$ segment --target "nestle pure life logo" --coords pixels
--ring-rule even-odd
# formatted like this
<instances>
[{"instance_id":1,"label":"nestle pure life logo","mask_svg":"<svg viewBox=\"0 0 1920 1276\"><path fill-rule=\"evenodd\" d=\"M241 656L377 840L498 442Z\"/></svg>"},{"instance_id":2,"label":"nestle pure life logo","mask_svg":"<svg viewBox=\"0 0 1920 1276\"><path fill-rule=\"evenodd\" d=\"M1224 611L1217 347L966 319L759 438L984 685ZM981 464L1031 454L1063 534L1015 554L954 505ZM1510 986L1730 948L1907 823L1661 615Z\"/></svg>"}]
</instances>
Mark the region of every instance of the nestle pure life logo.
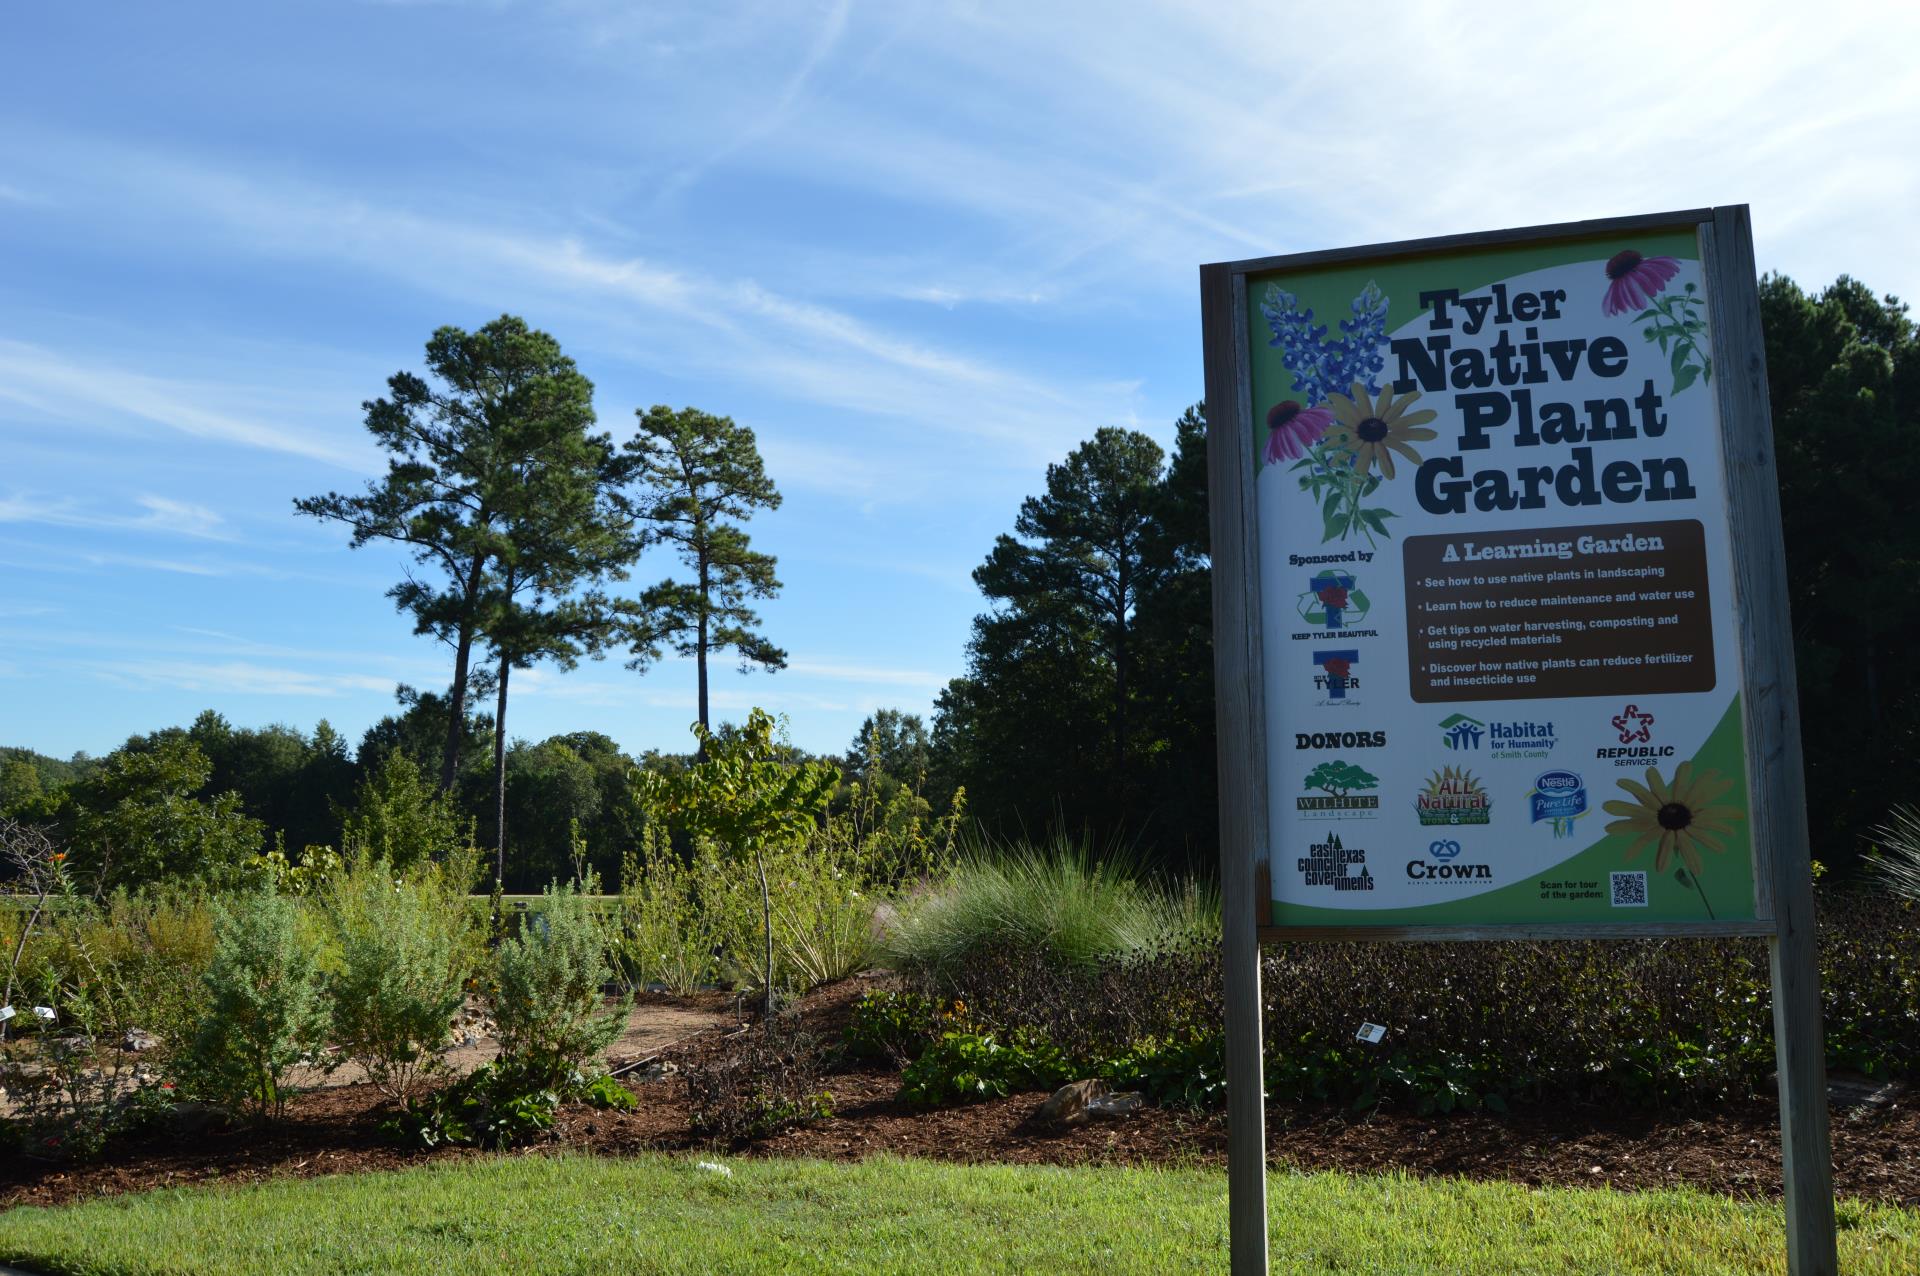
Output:
<instances>
[{"instance_id":1,"label":"nestle pure life logo","mask_svg":"<svg viewBox=\"0 0 1920 1276\"><path fill-rule=\"evenodd\" d=\"M1555 838L1571 837L1575 820L1588 811L1588 797L1583 777L1569 770L1556 769L1543 772L1536 778L1533 789L1527 794L1531 823L1548 822Z\"/></svg>"}]
</instances>

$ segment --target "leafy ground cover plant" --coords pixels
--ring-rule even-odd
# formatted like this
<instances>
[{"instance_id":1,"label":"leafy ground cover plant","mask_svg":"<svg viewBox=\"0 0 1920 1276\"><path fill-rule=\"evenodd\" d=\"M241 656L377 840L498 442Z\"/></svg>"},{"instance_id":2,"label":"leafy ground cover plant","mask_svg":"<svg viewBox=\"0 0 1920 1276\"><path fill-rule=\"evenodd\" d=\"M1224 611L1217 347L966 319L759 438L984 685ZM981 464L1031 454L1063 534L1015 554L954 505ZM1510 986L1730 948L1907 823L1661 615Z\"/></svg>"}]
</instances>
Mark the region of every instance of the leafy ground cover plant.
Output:
<instances>
[{"instance_id":1,"label":"leafy ground cover plant","mask_svg":"<svg viewBox=\"0 0 1920 1276\"><path fill-rule=\"evenodd\" d=\"M211 963L203 979L205 1005L191 1043L168 1061L169 1070L185 1095L206 1100L261 1121L282 1115L288 1098L287 1075L295 1064L318 1057L330 1017L316 946L302 931L297 901L260 889L213 903L214 943Z\"/></svg>"}]
</instances>

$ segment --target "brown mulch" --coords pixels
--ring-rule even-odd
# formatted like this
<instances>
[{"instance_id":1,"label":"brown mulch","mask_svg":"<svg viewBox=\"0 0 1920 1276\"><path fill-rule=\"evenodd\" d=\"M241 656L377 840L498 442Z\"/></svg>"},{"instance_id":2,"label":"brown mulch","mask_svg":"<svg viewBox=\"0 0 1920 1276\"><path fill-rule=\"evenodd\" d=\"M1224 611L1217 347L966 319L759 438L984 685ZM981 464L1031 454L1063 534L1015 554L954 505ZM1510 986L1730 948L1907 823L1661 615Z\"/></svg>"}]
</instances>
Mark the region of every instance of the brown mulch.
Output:
<instances>
[{"instance_id":1,"label":"brown mulch","mask_svg":"<svg viewBox=\"0 0 1920 1276\"><path fill-rule=\"evenodd\" d=\"M1605 1186L1626 1189L1684 1186L1738 1196L1776 1196L1780 1190L1778 1111L1771 1101L1749 1101L1684 1111L1636 1112L1603 1107L1536 1105L1500 1115L1484 1112L1429 1116L1383 1110L1365 1116L1324 1107L1269 1105L1269 1161L1306 1170L1389 1171L1546 1185ZM826 1078L834 1115L729 1152L738 1155L856 1159L879 1153L968 1163L1224 1165L1225 1116L1148 1107L1127 1118L1055 1134L1034 1128L1029 1119L1045 1094L1028 1093L957 1108L923 1111L897 1101L898 1073L860 1068ZM71 1165L14 1156L0 1164L0 1207L53 1204L147 1188L390 1169L485 1155L468 1149L406 1152L384 1143L375 1126L386 1113L380 1096L365 1084L315 1090L296 1099L287 1120L265 1131L209 1130L113 1147L99 1164ZM1847 1197L1920 1208L1920 1103L1833 1110L1835 1188ZM561 1112L552 1141L517 1155L561 1148L607 1155L703 1147L687 1130L684 1085L675 1079L642 1083L628 1075L640 1105L629 1113L572 1107ZM811 997L801 1008L809 1029L825 1037L836 1034L861 986L856 981ZM668 1054L685 1061L728 1046L723 1034L711 1033Z\"/></svg>"}]
</instances>

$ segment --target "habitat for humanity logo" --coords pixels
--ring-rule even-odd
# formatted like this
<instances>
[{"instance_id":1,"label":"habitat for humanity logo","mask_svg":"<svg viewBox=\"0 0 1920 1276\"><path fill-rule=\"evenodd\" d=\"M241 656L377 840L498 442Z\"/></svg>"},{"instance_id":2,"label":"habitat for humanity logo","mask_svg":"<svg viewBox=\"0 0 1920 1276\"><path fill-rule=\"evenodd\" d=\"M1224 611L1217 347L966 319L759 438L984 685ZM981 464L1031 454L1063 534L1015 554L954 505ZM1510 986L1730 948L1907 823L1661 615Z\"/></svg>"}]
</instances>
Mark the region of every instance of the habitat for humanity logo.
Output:
<instances>
[{"instance_id":1,"label":"habitat for humanity logo","mask_svg":"<svg viewBox=\"0 0 1920 1276\"><path fill-rule=\"evenodd\" d=\"M1416 814L1422 825L1481 825L1489 823L1491 802L1478 780L1467 769L1448 766L1434 773L1416 798Z\"/></svg>"},{"instance_id":2,"label":"habitat for humanity logo","mask_svg":"<svg viewBox=\"0 0 1920 1276\"><path fill-rule=\"evenodd\" d=\"M1321 704L1358 704L1358 697L1359 679L1352 674L1352 667L1360 661L1358 649L1312 651L1312 663L1320 671L1314 675L1314 686L1322 693Z\"/></svg>"},{"instance_id":3,"label":"habitat for humanity logo","mask_svg":"<svg viewBox=\"0 0 1920 1276\"><path fill-rule=\"evenodd\" d=\"M1296 797L1297 812L1337 818L1362 818L1377 814L1379 800L1377 794L1359 792L1378 788L1379 778L1359 766L1337 759L1319 763L1304 779L1303 788L1317 790L1323 797L1310 793Z\"/></svg>"},{"instance_id":4,"label":"habitat for humanity logo","mask_svg":"<svg viewBox=\"0 0 1920 1276\"><path fill-rule=\"evenodd\" d=\"M1485 722L1457 712L1438 723L1443 746L1452 751L1479 751L1485 740L1489 756L1502 760L1548 757L1558 740L1553 723L1517 720Z\"/></svg>"},{"instance_id":5,"label":"habitat for humanity logo","mask_svg":"<svg viewBox=\"0 0 1920 1276\"><path fill-rule=\"evenodd\" d=\"M1575 820L1588 811L1588 798L1583 778L1575 772L1557 769L1544 772L1537 776L1533 788L1528 795L1530 821L1534 823L1549 822L1554 836L1558 839L1572 835Z\"/></svg>"},{"instance_id":6,"label":"habitat for humanity logo","mask_svg":"<svg viewBox=\"0 0 1920 1276\"><path fill-rule=\"evenodd\" d=\"M1674 745L1653 745L1655 715L1636 704L1629 704L1608 720L1619 742L1617 746L1603 746L1595 750L1595 758L1622 767L1641 766L1654 759L1670 757L1675 753Z\"/></svg>"},{"instance_id":7,"label":"habitat for humanity logo","mask_svg":"<svg viewBox=\"0 0 1920 1276\"><path fill-rule=\"evenodd\" d=\"M1440 863L1433 863L1417 858L1408 860L1405 869L1407 877L1412 880L1438 881L1455 880L1491 880L1493 876L1490 865L1482 863L1455 863L1462 851L1461 845L1457 840L1447 839L1430 842L1427 855Z\"/></svg>"},{"instance_id":8,"label":"habitat for humanity logo","mask_svg":"<svg viewBox=\"0 0 1920 1276\"><path fill-rule=\"evenodd\" d=\"M1326 568L1307 580L1305 590L1297 598L1297 611L1307 623L1321 630L1346 630L1363 623L1370 610L1370 602L1366 594L1357 587L1356 577L1351 573ZM1310 633L1297 636L1312 637Z\"/></svg>"},{"instance_id":9,"label":"habitat for humanity logo","mask_svg":"<svg viewBox=\"0 0 1920 1276\"><path fill-rule=\"evenodd\" d=\"M1309 844L1307 856L1297 858L1296 865L1304 886L1328 888L1336 890L1374 890L1374 881L1365 865L1366 853L1364 848L1346 846L1337 832L1330 829L1325 841Z\"/></svg>"}]
</instances>

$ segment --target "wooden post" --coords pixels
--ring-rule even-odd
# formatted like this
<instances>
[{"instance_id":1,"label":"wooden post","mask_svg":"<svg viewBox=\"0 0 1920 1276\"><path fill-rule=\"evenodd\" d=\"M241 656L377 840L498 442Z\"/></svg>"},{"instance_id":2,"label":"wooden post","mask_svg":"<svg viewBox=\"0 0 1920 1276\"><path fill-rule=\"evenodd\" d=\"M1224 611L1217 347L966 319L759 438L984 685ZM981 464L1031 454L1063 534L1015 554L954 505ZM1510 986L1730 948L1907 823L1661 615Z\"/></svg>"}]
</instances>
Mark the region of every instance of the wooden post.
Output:
<instances>
[{"instance_id":1,"label":"wooden post","mask_svg":"<svg viewBox=\"0 0 1920 1276\"><path fill-rule=\"evenodd\" d=\"M1267 917L1271 900L1257 898L1256 880L1266 860L1267 789L1258 546L1253 502L1255 477L1248 387L1243 378L1246 320L1243 289L1229 267L1221 265L1200 270L1206 357L1205 375L1216 685L1216 730L1219 786L1228 1106L1229 1226L1232 1276L1265 1276L1268 1271L1260 973L1257 923Z\"/></svg>"},{"instance_id":2,"label":"wooden post","mask_svg":"<svg viewBox=\"0 0 1920 1276\"><path fill-rule=\"evenodd\" d=\"M1745 715L1749 756L1750 803L1763 915L1770 902L1775 928L1770 944L1789 1273L1793 1276L1834 1276L1837 1260L1822 1010L1792 635L1764 354L1748 208L1741 205L1717 208L1701 233L1711 301L1711 325L1732 534L1741 551L1735 559L1742 653L1746 676Z\"/></svg>"}]
</instances>

